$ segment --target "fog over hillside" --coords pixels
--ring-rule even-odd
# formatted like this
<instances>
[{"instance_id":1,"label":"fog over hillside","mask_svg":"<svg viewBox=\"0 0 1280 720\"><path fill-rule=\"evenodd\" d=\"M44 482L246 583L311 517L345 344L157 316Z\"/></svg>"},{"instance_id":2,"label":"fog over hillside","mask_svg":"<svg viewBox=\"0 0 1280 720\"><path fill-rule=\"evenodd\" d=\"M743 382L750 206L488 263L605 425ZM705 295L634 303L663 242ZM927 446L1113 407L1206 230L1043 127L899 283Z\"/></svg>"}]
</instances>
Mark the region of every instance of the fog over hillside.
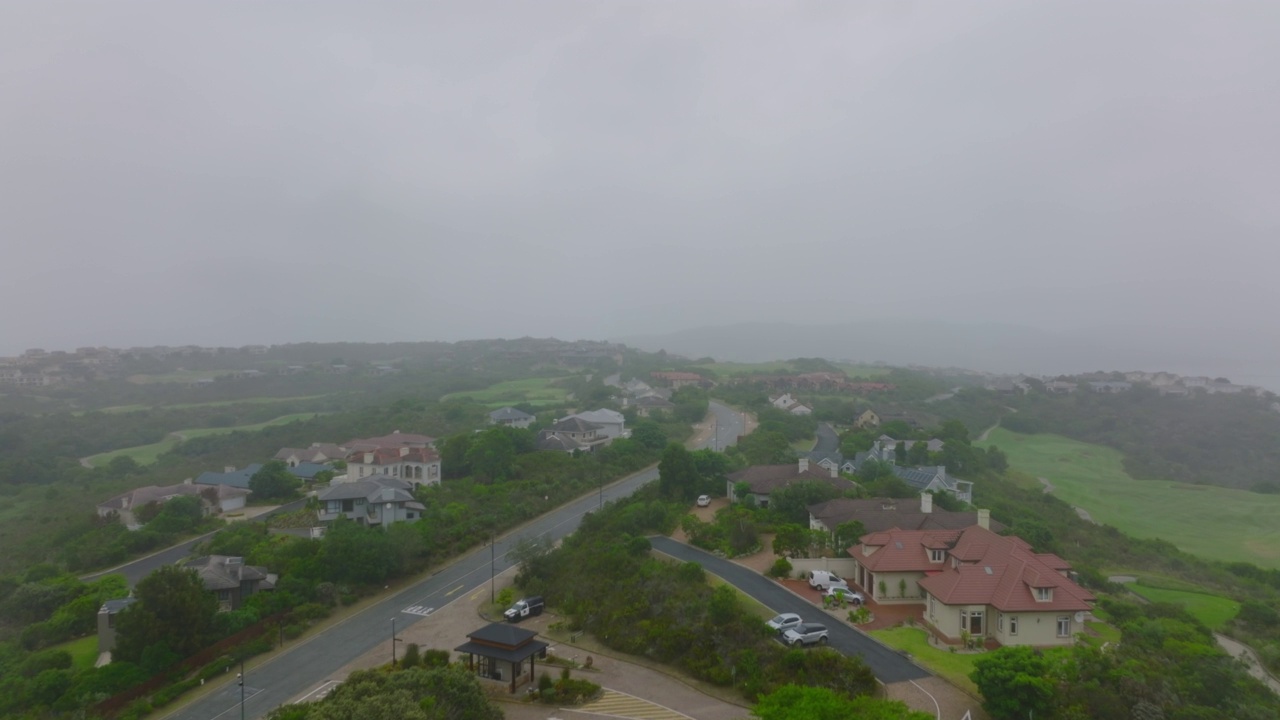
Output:
<instances>
[{"instance_id":1,"label":"fog over hillside","mask_svg":"<svg viewBox=\"0 0 1280 720\"><path fill-rule=\"evenodd\" d=\"M1228 329L1190 332L1121 325L1069 330L1051 330L1011 324L899 320L895 321L863 321L834 324L752 323L694 328L678 332L614 338L650 352L662 349L686 356L750 362L808 357L936 366L957 366L981 371L1038 374L1074 373L1100 370L1162 370L1195 375L1226 376L1236 383L1255 384L1280 392L1280 367L1258 360L1275 355L1257 352L1261 338L1251 339Z\"/></svg>"}]
</instances>

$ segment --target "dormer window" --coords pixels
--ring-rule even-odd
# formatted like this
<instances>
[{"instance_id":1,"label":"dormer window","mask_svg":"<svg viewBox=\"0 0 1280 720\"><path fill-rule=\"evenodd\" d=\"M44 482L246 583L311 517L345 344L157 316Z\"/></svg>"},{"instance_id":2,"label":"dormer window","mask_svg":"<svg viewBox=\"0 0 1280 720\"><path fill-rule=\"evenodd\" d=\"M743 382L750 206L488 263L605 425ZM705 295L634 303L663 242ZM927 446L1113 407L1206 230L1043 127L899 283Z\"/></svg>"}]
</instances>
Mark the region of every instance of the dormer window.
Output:
<instances>
[{"instance_id":1,"label":"dormer window","mask_svg":"<svg viewBox=\"0 0 1280 720\"><path fill-rule=\"evenodd\" d=\"M1052 587L1039 587L1035 589L1035 597L1038 602L1048 602L1052 600Z\"/></svg>"},{"instance_id":2,"label":"dormer window","mask_svg":"<svg viewBox=\"0 0 1280 720\"><path fill-rule=\"evenodd\" d=\"M930 561L933 563L940 563L944 561L945 557L945 551L941 549L930 549Z\"/></svg>"}]
</instances>

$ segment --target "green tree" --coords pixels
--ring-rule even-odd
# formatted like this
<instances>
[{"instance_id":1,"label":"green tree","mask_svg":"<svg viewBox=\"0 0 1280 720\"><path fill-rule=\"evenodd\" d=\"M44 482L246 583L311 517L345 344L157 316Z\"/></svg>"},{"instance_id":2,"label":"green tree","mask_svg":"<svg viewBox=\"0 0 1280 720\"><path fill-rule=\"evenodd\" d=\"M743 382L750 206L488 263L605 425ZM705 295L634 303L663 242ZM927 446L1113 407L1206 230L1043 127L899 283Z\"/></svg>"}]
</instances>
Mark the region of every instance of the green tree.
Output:
<instances>
[{"instance_id":1,"label":"green tree","mask_svg":"<svg viewBox=\"0 0 1280 720\"><path fill-rule=\"evenodd\" d=\"M840 497L840 491L829 484L814 480L806 480L799 482L795 482L772 492L769 497L769 509L771 514L782 522L798 524L807 527L809 522L808 507Z\"/></svg>"},{"instance_id":2,"label":"green tree","mask_svg":"<svg viewBox=\"0 0 1280 720\"><path fill-rule=\"evenodd\" d=\"M632 425L632 433L631 438L647 450L657 450L663 448L668 441L658 424L650 420L642 419Z\"/></svg>"},{"instance_id":3,"label":"green tree","mask_svg":"<svg viewBox=\"0 0 1280 720\"><path fill-rule=\"evenodd\" d=\"M736 446L736 452L741 454L748 465L758 465L781 464L795 461L795 456L790 446L790 442L785 435L779 432L757 429L756 431L740 439Z\"/></svg>"},{"instance_id":4,"label":"green tree","mask_svg":"<svg viewBox=\"0 0 1280 720\"><path fill-rule=\"evenodd\" d=\"M930 461L927 441L917 441L907 450L905 462L900 461L900 464L916 467L921 466L928 465Z\"/></svg>"},{"instance_id":5,"label":"green tree","mask_svg":"<svg viewBox=\"0 0 1280 720\"><path fill-rule=\"evenodd\" d=\"M512 434L512 429L504 427L495 427L475 435L466 454L466 460L476 478L488 482L502 482L514 476L517 446Z\"/></svg>"},{"instance_id":6,"label":"green tree","mask_svg":"<svg viewBox=\"0 0 1280 720\"><path fill-rule=\"evenodd\" d=\"M453 479L465 477L471 474L471 468L467 456L475 433L468 432L451 436L442 443L440 451L441 456L442 476L447 479Z\"/></svg>"},{"instance_id":7,"label":"green tree","mask_svg":"<svg viewBox=\"0 0 1280 720\"><path fill-rule=\"evenodd\" d=\"M201 500L192 496L179 496L169 500L162 505L159 511L146 525L146 529L158 533L179 533L192 531L198 526L204 516L204 510Z\"/></svg>"},{"instance_id":8,"label":"green tree","mask_svg":"<svg viewBox=\"0 0 1280 720\"><path fill-rule=\"evenodd\" d=\"M340 518L331 524L320 543L319 559L321 567L325 568L325 579L338 583L373 584L382 583L390 576L395 560L391 541L387 533L378 528L363 526L345 518Z\"/></svg>"},{"instance_id":9,"label":"green tree","mask_svg":"<svg viewBox=\"0 0 1280 720\"><path fill-rule=\"evenodd\" d=\"M865 528L861 522L855 520L838 525L834 532L833 544L837 550L843 550L853 546L859 542L861 537L866 534Z\"/></svg>"},{"instance_id":10,"label":"green tree","mask_svg":"<svg viewBox=\"0 0 1280 720\"><path fill-rule=\"evenodd\" d=\"M1055 686L1051 664L1039 650L1026 646L1009 646L978 657L974 663L974 669L970 676L984 698L983 707L996 720L1019 720L1033 716L1050 717L1055 705Z\"/></svg>"},{"instance_id":11,"label":"green tree","mask_svg":"<svg viewBox=\"0 0 1280 720\"><path fill-rule=\"evenodd\" d=\"M291 499L295 497L301 484L301 480L289 472L288 466L282 461L273 460L266 463L250 478L249 487L255 499Z\"/></svg>"},{"instance_id":12,"label":"green tree","mask_svg":"<svg viewBox=\"0 0 1280 720\"><path fill-rule=\"evenodd\" d=\"M165 564L140 581L133 591L137 602L120 612L116 620L117 640L113 657L128 662L140 662L148 649L160 645L183 659L206 647L213 638L218 603L214 594L206 590L195 570Z\"/></svg>"},{"instance_id":13,"label":"green tree","mask_svg":"<svg viewBox=\"0 0 1280 720\"><path fill-rule=\"evenodd\" d=\"M699 485L699 476L696 463L692 453L678 443L673 442L667 446L658 465L660 493L665 497L675 500L689 500L696 496Z\"/></svg>"}]
</instances>

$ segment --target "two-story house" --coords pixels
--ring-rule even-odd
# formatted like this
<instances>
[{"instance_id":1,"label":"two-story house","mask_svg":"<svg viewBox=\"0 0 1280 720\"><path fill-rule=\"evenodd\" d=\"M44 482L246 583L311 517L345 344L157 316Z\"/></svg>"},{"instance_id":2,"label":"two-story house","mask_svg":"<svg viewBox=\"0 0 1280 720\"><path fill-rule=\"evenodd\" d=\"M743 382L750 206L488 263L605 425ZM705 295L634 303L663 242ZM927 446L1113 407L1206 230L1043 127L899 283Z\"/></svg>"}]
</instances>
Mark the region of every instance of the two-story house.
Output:
<instances>
[{"instance_id":1,"label":"two-story house","mask_svg":"<svg viewBox=\"0 0 1280 720\"><path fill-rule=\"evenodd\" d=\"M507 406L489 413L489 424L519 428L527 428L535 421L536 417L512 407Z\"/></svg>"},{"instance_id":2,"label":"two-story house","mask_svg":"<svg viewBox=\"0 0 1280 720\"><path fill-rule=\"evenodd\" d=\"M216 593L221 611L239 609L248 598L259 592L274 590L277 577L269 573L265 567L245 565L243 557L211 555L196 558L185 563L185 567L196 570L206 590Z\"/></svg>"},{"instance_id":3,"label":"two-story house","mask_svg":"<svg viewBox=\"0 0 1280 720\"><path fill-rule=\"evenodd\" d=\"M365 477L381 476L402 479L410 483L430 485L439 484L441 477L441 460L439 455L432 447L386 447L352 452L346 457L347 469L346 478L350 481L357 481Z\"/></svg>"},{"instance_id":4,"label":"two-story house","mask_svg":"<svg viewBox=\"0 0 1280 720\"><path fill-rule=\"evenodd\" d=\"M413 522L421 519L425 507L413 497L412 488L415 483L385 475L371 475L365 478L333 485L316 496L321 505L317 513L318 521L329 522L343 516L365 525L387 526L397 522Z\"/></svg>"},{"instance_id":5,"label":"two-story house","mask_svg":"<svg viewBox=\"0 0 1280 720\"><path fill-rule=\"evenodd\" d=\"M539 432L537 446L538 450L551 450L571 453L577 451L591 452L610 443L612 438L600 433L601 426L577 417L568 417Z\"/></svg>"},{"instance_id":6,"label":"two-story house","mask_svg":"<svg viewBox=\"0 0 1280 720\"><path fill-rule=\"evenodd\" d=\"M560 420L578 419L597 426L597 434L611 439L628 437L630 432L625 429L625 419L622 413L607 409L599 409L570 415Z\"/></svg>"}]
</instances>

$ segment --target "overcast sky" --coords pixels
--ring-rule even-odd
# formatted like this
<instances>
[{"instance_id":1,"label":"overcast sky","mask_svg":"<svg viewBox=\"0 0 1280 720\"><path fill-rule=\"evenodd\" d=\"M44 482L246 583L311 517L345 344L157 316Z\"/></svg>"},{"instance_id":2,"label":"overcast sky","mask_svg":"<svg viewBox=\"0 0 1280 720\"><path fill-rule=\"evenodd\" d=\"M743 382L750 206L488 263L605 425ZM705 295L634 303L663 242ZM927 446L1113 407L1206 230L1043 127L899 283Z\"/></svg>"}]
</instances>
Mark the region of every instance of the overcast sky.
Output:
<instances>
[{"instance_id":1,"label":"overcast sky","mask_svg":"<svg viewBox=\"0 0 1280 720\"><path fill-rule=\"evenodd\" d=\"M523 335L598 338L752 320L822 323L878 317L997 321L1057 329L1145 323L1188 330L1221 323L1275 333L1280 297L1280 2L1208 2L580 2L60 2L0 3L0 352L96 345L456 339Z\"/></svg>"}]
</instances>

